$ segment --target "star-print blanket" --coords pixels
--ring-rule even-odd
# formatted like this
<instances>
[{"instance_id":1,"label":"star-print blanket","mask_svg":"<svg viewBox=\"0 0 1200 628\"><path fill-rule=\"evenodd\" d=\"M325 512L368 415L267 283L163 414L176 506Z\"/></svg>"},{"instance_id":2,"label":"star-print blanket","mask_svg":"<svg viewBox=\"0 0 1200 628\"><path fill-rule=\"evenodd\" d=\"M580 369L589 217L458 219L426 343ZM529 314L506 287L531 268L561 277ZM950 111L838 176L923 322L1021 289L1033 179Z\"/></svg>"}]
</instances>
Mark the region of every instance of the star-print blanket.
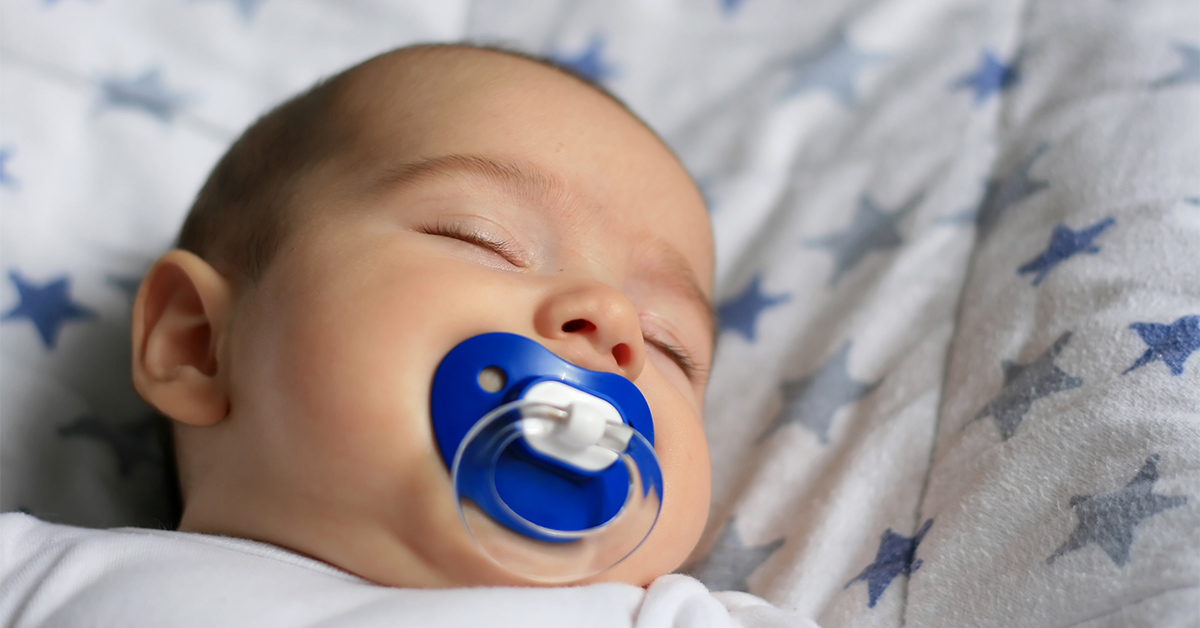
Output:
<instances>
[{"instance_id":1,"label":"star-print blanket","mask_svg":"<svg viewBox=\"0 0 1200 628\"><path fill-rule=\"evenodd\" d=\"M688 570L713 588L744 590L810 614L824 626L1150 626L1200 624L1200 32L1200 4L1192 0L870 0L839 2L820 0L357 0L5 0L0 23L0 193L2 217L0 506L85 526L162 525L169 517L162 429L128 383L128 307L142 272L172 241L191 197L223 149L256 114L314 81L376 52L418 41L473 40L548 54L607 85L655 128L683 159L707 197L717 236L720 342L706 411L716 484L708 530Z\"/></svg>"}]
</instances>

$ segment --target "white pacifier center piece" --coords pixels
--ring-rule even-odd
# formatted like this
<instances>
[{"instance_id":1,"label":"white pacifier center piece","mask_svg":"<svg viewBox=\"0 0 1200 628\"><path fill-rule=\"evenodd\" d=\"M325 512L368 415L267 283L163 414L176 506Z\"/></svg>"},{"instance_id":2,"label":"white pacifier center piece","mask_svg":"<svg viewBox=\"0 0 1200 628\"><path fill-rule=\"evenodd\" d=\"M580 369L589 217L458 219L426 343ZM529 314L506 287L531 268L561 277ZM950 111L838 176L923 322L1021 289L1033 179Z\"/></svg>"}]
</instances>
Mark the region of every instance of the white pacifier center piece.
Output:
<instances>
[{"instance_id":1,"label":"white pacifier center piece","mask_svg":"<svg viewBox=\"0 0 1200 628\"><path fill-rule=\"evenodd\" d=\"M594 472L603 470L618 460L620 452L625 450L632 436L633 429L622 421L620 414L612 404L586 392L558 381L544 381L533 385L521 396L522 400L547 404L565 409L565 418L557 420L534 414L523 415L524 437L530 447L542 454L585 471Z\"/></svg>"}]
</instances>

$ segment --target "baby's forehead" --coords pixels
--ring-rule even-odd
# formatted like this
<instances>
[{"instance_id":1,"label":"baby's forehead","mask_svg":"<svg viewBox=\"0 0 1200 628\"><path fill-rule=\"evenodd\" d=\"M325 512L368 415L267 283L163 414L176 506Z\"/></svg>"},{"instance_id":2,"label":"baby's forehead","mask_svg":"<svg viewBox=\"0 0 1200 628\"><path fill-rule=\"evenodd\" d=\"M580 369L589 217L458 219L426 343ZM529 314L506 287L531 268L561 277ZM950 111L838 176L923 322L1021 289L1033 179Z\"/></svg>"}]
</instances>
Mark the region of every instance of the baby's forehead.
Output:
<instances>
[{"instance_id":1,"label":"baby's forehead","mask_svg":"<svg viewBox=\"0 0 1200 628\"><path fill-rule=\"evenodd\" d=\"M543 94L548 98L567 93L604 100L651 133L655 133L627 105L601 85L550 59L511 50L450 44L438 44L405 48L380 55L346 71L339 79L336 115L345 115L362 127L393 116L400 109L417 126L423 118L436 118L461 109L463 101L476 102L470 99L470 95L511 90Z\"/></svg>"},{"instance_id":2,"label":"baby's forehead","mask_svg":"<svg viewBox=\"0 0 1200 628\"><path fill-rule=\"evenodd\" d=\"M355 68L341 96L340 116L353 121L358 172L374 170L372 185L380 187L437 179L449 184L482 181L539 201L523 211L542 211L545 206L596 209L601 211L549 211L542 218L559 223L607 221L603 208L608 207L620 214L630 206L644 204L654 220L638 215L634 221L656 240L673 240L679 230L705 234L693 249L711 248L709 219L698 191L683 166L656 133L611 94L542 60L507 52L450 46L435 46L391 52ZM712 254L689 250L685 256L708 289Z\"/></svg>"}]
</instances>

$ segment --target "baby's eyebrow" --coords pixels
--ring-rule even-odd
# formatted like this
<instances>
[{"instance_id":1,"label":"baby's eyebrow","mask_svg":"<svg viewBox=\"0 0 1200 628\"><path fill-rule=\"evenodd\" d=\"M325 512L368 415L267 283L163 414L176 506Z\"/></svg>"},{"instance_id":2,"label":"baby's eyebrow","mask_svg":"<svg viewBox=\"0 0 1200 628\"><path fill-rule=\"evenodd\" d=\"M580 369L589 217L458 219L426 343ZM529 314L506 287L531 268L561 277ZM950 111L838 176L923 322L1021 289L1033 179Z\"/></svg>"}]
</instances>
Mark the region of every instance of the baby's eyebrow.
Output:
<instances>
[{"instance_id":1,"label":"baby's eyebrow","mask_svg":"<svg viewBox=\"0 0 1200 628\"><path fill-rule=\"evenodd\" d=\"M572 196L563 182L539 170L481 155L467 154L448 154L418 160L385 170L370 186L375 192L382 192L406 185L423 181L463 174L481 177L511 193L561 201L572 201Z\"/></svg>"}]
</instances>

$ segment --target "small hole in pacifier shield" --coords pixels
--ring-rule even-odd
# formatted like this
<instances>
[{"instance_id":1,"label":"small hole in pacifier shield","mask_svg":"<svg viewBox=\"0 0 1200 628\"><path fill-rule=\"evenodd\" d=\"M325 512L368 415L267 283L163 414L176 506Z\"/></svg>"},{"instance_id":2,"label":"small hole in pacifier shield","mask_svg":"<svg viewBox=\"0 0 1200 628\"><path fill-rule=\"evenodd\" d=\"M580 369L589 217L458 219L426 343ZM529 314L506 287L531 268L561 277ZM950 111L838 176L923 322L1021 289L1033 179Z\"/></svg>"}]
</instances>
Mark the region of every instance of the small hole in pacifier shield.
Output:
<instances>
[{"instance_id":1,"label":"small hole in pacifier shield","mask_svg":"<svg viewBox=\"0 0 1200 628\"><path fill-rule=\"evenodd\" d=\"M506 375L504 371L498 367L494 366L489 366L480 371L477 378L477 382L480 388L490 393L494 393L503 389L506 383Z\"/></svg>"}]
</instances>

